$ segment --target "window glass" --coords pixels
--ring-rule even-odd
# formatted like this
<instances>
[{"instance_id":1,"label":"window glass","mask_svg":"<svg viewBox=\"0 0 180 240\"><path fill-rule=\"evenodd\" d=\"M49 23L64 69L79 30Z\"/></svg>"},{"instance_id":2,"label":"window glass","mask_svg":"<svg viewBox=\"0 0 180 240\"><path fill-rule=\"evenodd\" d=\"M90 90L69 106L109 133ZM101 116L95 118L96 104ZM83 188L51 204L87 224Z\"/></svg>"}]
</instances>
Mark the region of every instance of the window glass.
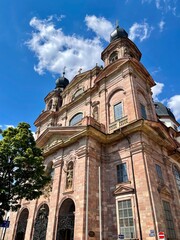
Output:
<instances>
[{"instance_id":1,"label":"window glass","mask_svg":"<svg viewBox=\"0 0 180 240\"><path fill-rule=\"evenodd\" d=\"M177 185L179 192L180 190L180 171L178 171L177 167L174 166L174 174Z\"/></svg>"},{"instance_id":2,"label":"window glass","mask_svg":"<svg viewBox=\"0 0 180 240\"><path fill-rule=\"evenodd\" d=\"M83 93L83 89L81 88L82 89L78 89L74 94L72 98L72 100L73 100L81 94Z\"/></svg>"},{"instance_id":3,"label":"window glass","mask_svg":"<svg viewBox=\"0 0 180 240\"><path fill-rule=\"evenodd\" d=\"M145 106L142 104L140 104L141 110L141 114L142 118L147 119L146 110Z\"/></svg>"},{"instance_id":4,"label":"window glass","mask_svg":"<svg viewBox=\"0 0 180 240\"><path fill-rule=\"evenodd\" d=\"M164 183L164 181L161 168L157 163L156 166L156 170L158 178L160 182L160 183Z\"/></svg>"},{"instance_id":5,"label":"window glass","mask_svg":"<svg viewBox=\"0 0 180 240\"><path fill-rule=\"evenodd\" d=\"M127 172L126 163L121 164L117 165L117 179L118 183L125 182L129 181L128 180ZM123 203L126 204L126 202Z\"/></svg>"},{"instance_id":6,"label":"window glass","mask_svg":"<svg viewBox=\"0 0 180 240\"><path fill-rule=\"evenodd\" d=\"M176 239L176 235L175 233L173 220L171 211L169 202L163 201L163 205L165 216L166 221L167 233L167 239L170 240L174 240Z\"/></svg>"},{"instance_id":7,"label":"window glass","mask_svg":"<svg viewBox=\"0 0 180 240\"><path fill-rule=\"evenodd\" d=\"M119 103L115 105L114 106L114 119L115 121L121 119L123 117L122 106L122 102Z\"/></svg>"},{"instance_id":8,"label":"window glass","mask_svg":"<svg viewBox=\"0 0 180 240\"><path fill-rule=\"evenodd\" d=\"M118 203L119 221L119 226L120 234L123 234L125 239L130 239L135 238L134 221L133 222L132 209L131 200L126 200L122 201L119 201Z\"/></svg>"},{"instance_id":9,"label":"window glass","mask_svg":"<svg viewBox=\"0 0 180 240\"><path fill-rule=\"evenodd\" d=\"M118 59L118 53L117 52L113 52L110 57L109 60L110 64L111 63Z\"/></svg>"},{"instance_id":10,"label":"window glass","mask_svg":"<svg viewBox=\"0 0 180 240\"><path fill-rule=\"evenodd\" d=\"M79 113L77 114L71 118L69 125L72 126L76 124L80 121L81 121L82 117L83 119L83 114L81 113Z\"/></svg>"}]
</instances>

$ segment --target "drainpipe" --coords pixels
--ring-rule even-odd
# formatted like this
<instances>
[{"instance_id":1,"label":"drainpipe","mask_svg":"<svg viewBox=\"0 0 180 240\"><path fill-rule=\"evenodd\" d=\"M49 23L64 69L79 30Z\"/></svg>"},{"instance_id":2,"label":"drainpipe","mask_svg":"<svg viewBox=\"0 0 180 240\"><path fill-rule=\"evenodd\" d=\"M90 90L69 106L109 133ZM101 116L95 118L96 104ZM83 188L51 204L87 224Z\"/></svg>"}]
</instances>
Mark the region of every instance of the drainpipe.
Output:
<instances>
[{"instance_id":1,"label":"drainpipe","mask_svg":"<svg viewBox=\"0 0 180 240\"><path fill-rule=\"evenodd\" d=\"M89 203L89 163L88 148L87 150L88 146L88 136L86 139L86 165L87 163L86 172L87 170L86 175L86 211L85 226L85 240L88 240L88 215L89 205L88 207Z\"/></svg>"},{"instance_id":2,"label":"drainpipe","mask_svg":"<svg viewBox=\"0 0 180 240\"><path fill-rule=\"evenodd\" d=\"M100 240L102 240L102 207L101 192L101 167L100 165L98 169L99 181L99 222L100 236Z\"/></svg>"}]
</instances>

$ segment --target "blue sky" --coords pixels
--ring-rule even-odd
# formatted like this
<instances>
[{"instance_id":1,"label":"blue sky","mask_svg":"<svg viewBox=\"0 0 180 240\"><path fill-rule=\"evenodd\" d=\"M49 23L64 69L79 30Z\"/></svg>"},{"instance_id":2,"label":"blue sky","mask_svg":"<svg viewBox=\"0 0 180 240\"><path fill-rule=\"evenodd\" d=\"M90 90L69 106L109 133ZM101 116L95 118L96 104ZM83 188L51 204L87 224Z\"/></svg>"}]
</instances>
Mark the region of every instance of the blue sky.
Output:
<instances>
[{"instance_id":1,"label":"blue sky","mask_svg":"<svg viewBox=\"0 0 180 240\"><path fill-rule=\"evenodd\" d=\"M171 108L178 120L180 120L180 86L179 81L180 59L179 61L180 51L179 43L180 33L180 0L113 0L109 1L95 0L45 0L41 1L29 0L0 0L0 93L0 128L4 129L10 125L16 126L20 122L28 122L31 126L33 131L35 131L33 124L35 120L44 108L44 98L55 86L55 81L59 75L63 72L63 68L66 67L66 76L70 81L80 68L84 71L93 67L97 64L103 65L100 58L100 53L108 44L110 34L114 28L117 20L120 26L124 28L129 34L129 38L133 40L142 53L142 62L157 83L157 85L153 90L155 100L161 101Z\"/></svg>"}]
</instances>

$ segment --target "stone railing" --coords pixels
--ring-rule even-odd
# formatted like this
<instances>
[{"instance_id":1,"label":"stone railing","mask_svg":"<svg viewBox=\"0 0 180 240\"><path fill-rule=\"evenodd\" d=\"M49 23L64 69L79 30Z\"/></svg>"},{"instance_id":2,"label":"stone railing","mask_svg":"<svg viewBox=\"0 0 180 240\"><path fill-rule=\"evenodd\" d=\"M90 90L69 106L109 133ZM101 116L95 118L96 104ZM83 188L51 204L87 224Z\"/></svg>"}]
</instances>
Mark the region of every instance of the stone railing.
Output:
<instances>
[{"instance_id":1,"label":"stone railing","mask_svg":"<svg viewBox=\"0 0 180 240\"><path fill-rule=\"evenodd\" d=\"M111 133L127 124L128 122L128 118L129 117L125 116L120 119L114 122L109 125L109 133Z\"/></svg>"}]
</instances>

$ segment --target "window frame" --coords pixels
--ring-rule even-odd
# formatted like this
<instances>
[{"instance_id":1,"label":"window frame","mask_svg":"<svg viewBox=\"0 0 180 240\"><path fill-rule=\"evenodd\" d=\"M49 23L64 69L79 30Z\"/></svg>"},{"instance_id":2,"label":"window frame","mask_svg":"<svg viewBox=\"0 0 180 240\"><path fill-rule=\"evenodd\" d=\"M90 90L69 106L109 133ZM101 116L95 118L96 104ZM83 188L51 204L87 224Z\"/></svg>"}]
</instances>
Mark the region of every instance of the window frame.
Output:
<instances>
[{"instance_id":1,"label":"window frame","mask_svg":"<svg viewBox=\"0 0 180 240\"><path fill-rule=\"evenodd\" d=\"M127 164L125 163L121 163L117 165L116 166L117 181L118 185L120 183L124 183L129 181L128 176L127 168ZM125 166L125 168L122 167ZM124 171L126 172L123 172Z\"/></svg>"},{"instance_id":2,"label":"window frame","mask_svg":"<svg viewBox=\"0 0 180 240\"><path fill-rule=\"evenodd\" d=\"M136 239L136 227L134 219L134 202L132 198L129 198L119 199L117 197L116 202L116 208L117 220L118 234L123 234L126 240L127 239ZM126 229L126 232L128 228L130 229L129 234L133 227L133 237L131 236L127 236L126 233L125 234L123 230L122 232L122 228ZM126 207L127 208L119 208L120 204L120 201L122 206L125 206L124 202L126 202ZM122 213L123 211L123 218L121 218L120 213L120 212ZM130 203L131 206L128 205L127 202L131 202ZM131 216L129 216L129 213L131 212ZM126 226L122 226L122 221L123 223L123 225L126 225ZM130 212L128 211L130 208L131 210ZM127 216L125 216L124 218L125 212ZM128 223L128 227L126 224ZM131 223L132 225L129 224ZM125 210L127 211L124 211ZM132 221L129 221L130 220Z\"/></svg>"},{"instance_id":3,"label":"window frame","mask_svg":"<svg viewBox=\"0 0 180 240\"><path fill-rule=\"evenodd\" d=\"M169 240L173 240L176 239L176 235L174 223L172 214L171 207L169 202L165 200L162 200L163 209L164 213L164 217L167 231L167 237ZM174 236L171 235L173 232ZM165 207L169 206L168 207L168 208Z\"/></svg>"},{"instance_id":4,"label":"window frame","mask_svg":"<svg viewBox=\"0 0 180 240\"><path fill-rule=\"evenodd\" d=\"M158 179L161 184L164 184L164 179L161 166L159 164L155 164L156 172Z\"/></svg>"},{"instance_id":5,"label":"window frame","mask_svg":"<svg viewBox=\"0 0 180 240\"><path fill-rule=\"evenodd\" d=\"M140 103L140 105L141 117L146 120L147 119L147 115L146 106L144 104Z\"/></svg>"},{"instance_id":6,"label":"window frame","mask_svg":"<svg viewBox=\"0 0 180 240\"><path fill-rule=\"evenodd\" d=\"M115 51L109 56L109 63L113 63L114 61L118 60L118 53L119 52Z\"/></svg>"},{"instance_id":7,"label":"window frame","mask_svg":"<svg viewBox=\"0 0 180 240\"><path fill-rule=\"evenodd\" d=\"M175 164L173 167L173 173L176 183L177 188L180 193L180 172L177 166Z\"/></svg>"},{"instance_id":8,"label":"window frame","mask_svg":"<svg viewBox=\"0 0 180 240\"><path fill-rule=\"evenodd\" d=\"M83 113L81 112L79 112L77 113L71 117L71 119L69 121L69 126L74 126L75 125L83 119ZM80 118L76 118L79 116L80 116Z\"/></svg>"},{"instance_id":9,"label":"window frame","mask_svg":"<svg viewBox=\"0 0 180 240\"><path fill-rule=\"evenodd\" d=\"M114 121L117 121L123 118L123 105L122 101L119 102L113 105L114 117ZM117 108L119 106L121 107L120 110ZM116 111L116 107L117 109ZM120 111L120 115L119 113ZM118 116L119 114L119 118Z\"/></svg>"}]
</instances>

